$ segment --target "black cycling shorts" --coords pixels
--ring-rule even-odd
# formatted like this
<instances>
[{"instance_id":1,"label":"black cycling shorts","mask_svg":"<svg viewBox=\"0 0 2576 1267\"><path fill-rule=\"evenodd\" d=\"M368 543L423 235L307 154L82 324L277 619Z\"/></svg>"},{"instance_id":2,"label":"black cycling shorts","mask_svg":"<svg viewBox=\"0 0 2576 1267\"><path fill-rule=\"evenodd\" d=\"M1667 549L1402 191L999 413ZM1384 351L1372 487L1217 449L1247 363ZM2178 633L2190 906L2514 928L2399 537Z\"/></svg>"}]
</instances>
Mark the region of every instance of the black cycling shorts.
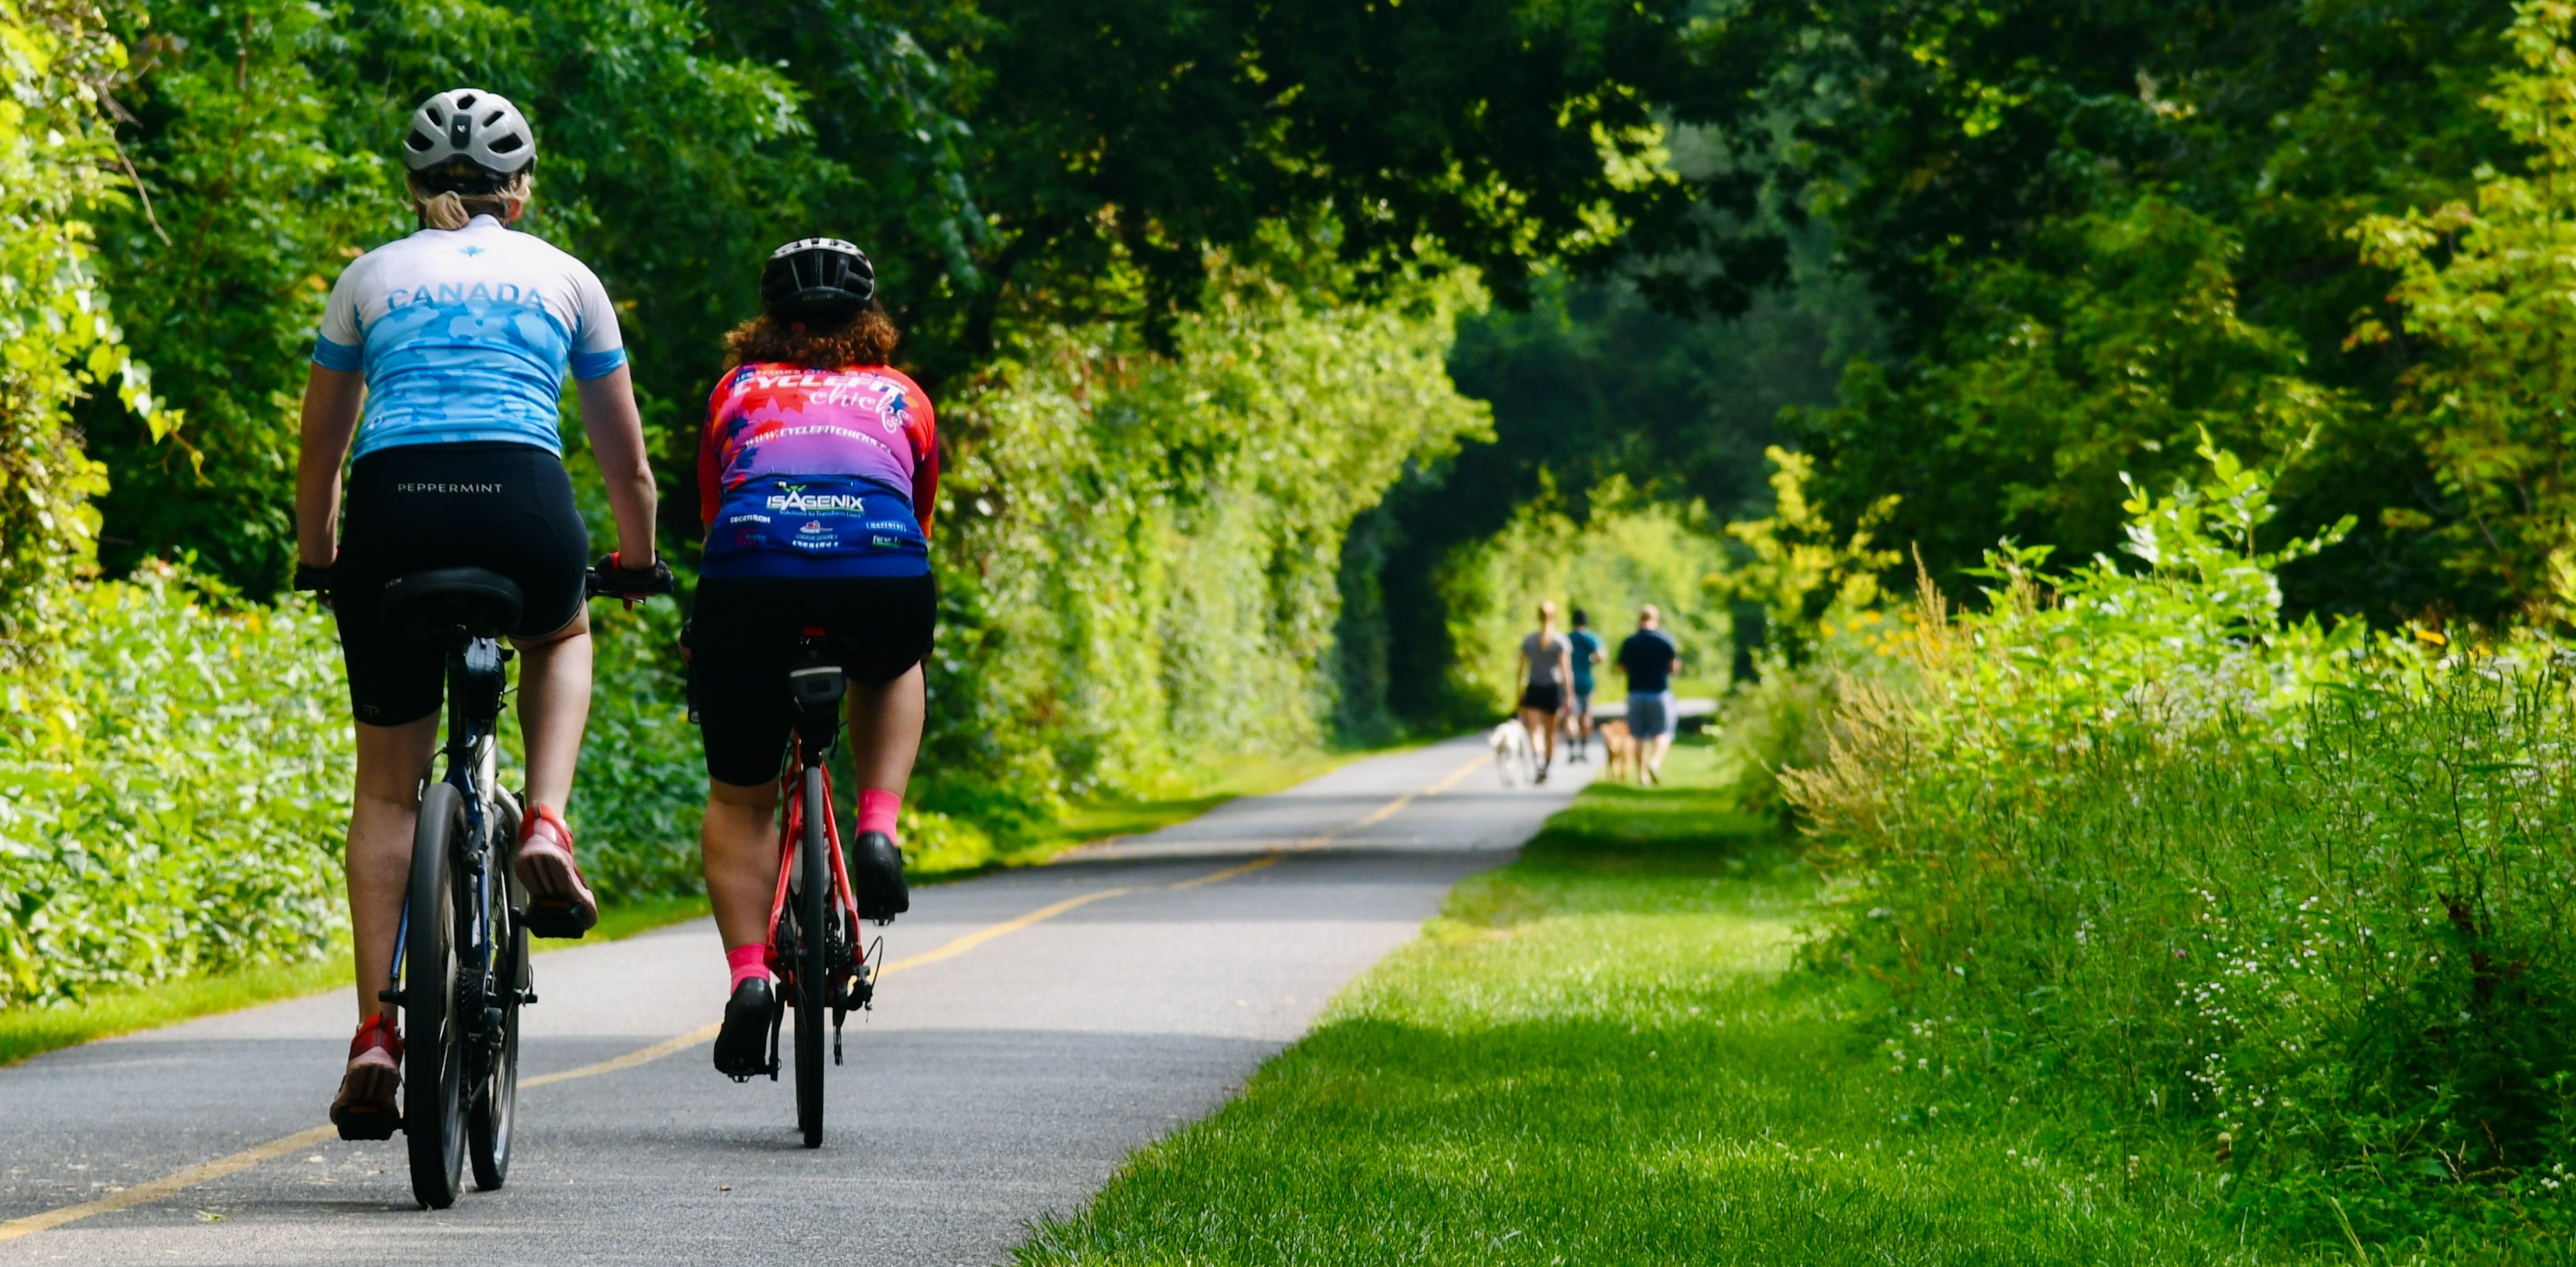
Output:
<instances>
[{"instance_id":1,"label":"black cycling shorts","mask_svg":"<svg viewBox=\"0 0 2576 1267\"><path fill-rule=\"evenodd\" d=\"M390 580L416 570L463 566L487 568L518 584L525 600L514 637L540 637L560 631L579 615L584 595L589 538L560 458L537 446L504 442L450 442L381 449L357 460L349 477L332 591L354 714L363 723L394 727L436 713L443 699L444 647L435 640L408 638L381 619L381 591Z\"/></svg>"},{"instance_id":2,"label":"black cycling shorts","mask_svg":"<svg viewBox=\"0 0 2576 1267\"><path fill-rule=\"evenodd\" d=\"M1563 695L1561 687L1553 683L1528 685L1519 700L1520 710L1555 713L1563 707Z\"/></svg>"},{"instance_id":3,"label":"black cycling shorts","mask_svg":"<svg viewBox=\"0 0 2576 1267\"><path fill-rule=\"evenodd\" d=\"M795 714L785 675L804 630L818 627L848 679L878 685L902 676L929 654L936 625L936 585L930 574L905 577L705 577L697 587L691 622L691 699L699 715L707 770L712 779L740 786L758 786L779 777Z\"/></svg>"}]
</instances>

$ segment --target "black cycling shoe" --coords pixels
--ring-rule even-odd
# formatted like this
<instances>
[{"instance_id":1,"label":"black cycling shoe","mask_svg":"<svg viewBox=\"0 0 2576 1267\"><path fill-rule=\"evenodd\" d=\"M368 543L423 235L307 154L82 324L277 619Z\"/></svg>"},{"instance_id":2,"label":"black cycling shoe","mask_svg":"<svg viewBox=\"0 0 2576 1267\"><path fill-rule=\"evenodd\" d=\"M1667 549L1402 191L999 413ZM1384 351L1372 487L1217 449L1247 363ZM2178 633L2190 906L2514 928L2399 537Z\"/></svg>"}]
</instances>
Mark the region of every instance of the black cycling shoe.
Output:
<instances>
[{"instance_id":1,"label":"black cycling shoe","mask_svg":"<svg viewBox=\"0 0 2576 1267\"><path fill-rule=\"evenodd\" d=\"M735 989L726 1007L721 1031L714 1042L713 1057L715 1069L739 1082L770 1072L767 1049L776 1011L774 990L767 977L748 978Z\"/></svg>"},{"instance_id":2,"label":"black cycling shoe","mask_svg":"<svg viewBox=\"0 0 2576 1267\"><path fill-rule=\"evenodd\" d=\"M856 906L861 918L883 922L909 909L908 889L903 878L903 858L897 845L884 833L871 831L860 834L851 846L847 863Z\"/></svg>"}]
</instances>

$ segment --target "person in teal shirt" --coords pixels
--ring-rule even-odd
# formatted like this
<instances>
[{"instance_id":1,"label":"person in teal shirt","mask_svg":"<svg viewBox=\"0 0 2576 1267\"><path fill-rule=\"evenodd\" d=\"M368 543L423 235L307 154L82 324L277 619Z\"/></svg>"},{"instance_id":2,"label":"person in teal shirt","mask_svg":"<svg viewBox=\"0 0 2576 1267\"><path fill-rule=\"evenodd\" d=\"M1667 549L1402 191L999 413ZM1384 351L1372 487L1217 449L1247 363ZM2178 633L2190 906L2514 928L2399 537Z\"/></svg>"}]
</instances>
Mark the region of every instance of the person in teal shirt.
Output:
<instances>
[{"instance_id":1,"label":"person in teal shirt","mask_svg":"<svg viewBox=\"0 0 2576 1267\"><path fill-rule=\"evenodd\" d=\"M1571 761L1588 763L1588 745L1593 732L1591 701L1594 688L1593 667L1604 659L1601 639L1589 630L1587 612L1578 607L1572 610L1572 630L1569 637L1574 697L1571 716L1575 745Z\"/></svg>"}]
</instances>

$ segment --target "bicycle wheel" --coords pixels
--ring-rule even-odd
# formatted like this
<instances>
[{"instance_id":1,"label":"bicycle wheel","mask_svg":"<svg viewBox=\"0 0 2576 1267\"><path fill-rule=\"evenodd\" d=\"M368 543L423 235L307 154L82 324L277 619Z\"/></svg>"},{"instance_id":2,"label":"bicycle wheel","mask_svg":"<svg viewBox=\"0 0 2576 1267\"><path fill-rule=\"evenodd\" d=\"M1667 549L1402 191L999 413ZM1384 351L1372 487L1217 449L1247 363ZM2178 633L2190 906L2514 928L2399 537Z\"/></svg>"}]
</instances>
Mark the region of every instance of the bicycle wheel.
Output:
<instances>
[{"instance_id":1,"label":"bicycle wheel","mask_svg":"<svg viewBox=\"0 0 2576 1267\"><path fill-rule=\"evenodd\" d=\"M797 925L795 1061L798 1117L806 1148L820 1148L823 1133L825 1036L829 1003L827 912L834 880L828 856L827 817L832 811L823 786L823 772L818 766L805 769L802 802L803 828L798 860L798 892L793 895Z\"/></svg>"},{"instance_id":2,"label":"bicycle wheel","mask_svg":"<svg viewBox=\"0 0 2576 1267\"><path fill-rule=\"evenodd\" d=\"M491 856L500 881L492 886L490 927L495 931L492 1000L502 1013L499 1031L489 1042L483 1071L474 1088L467 1116L469 1159L477 1189L488 1191L501 1187L507 1179L515 1117L515 1095L522 995L529 985L528 934L518 912L526 907L503 851L494 849ZM507 824L495 824L496 836Z\"/></svg>"},{"instance_id":3,"label":"bicycle wheel","mask_svg":"<svg viewBox=\"0 0 2576 1267\"><path fill-rule=\"evenodd\" d=\"M463 801L452 784L431 784L418 815L408 896L404 994L407 1038L403 1087L404 1114L413 1189L422 1205L437 1210L453 1204L460 1192L465 1149L465 1124L461 1101L463 1040L455 1005L460 972L455 942L459 897L452 889L452 848L466 833Z\"/></svg>"}]
</instances>

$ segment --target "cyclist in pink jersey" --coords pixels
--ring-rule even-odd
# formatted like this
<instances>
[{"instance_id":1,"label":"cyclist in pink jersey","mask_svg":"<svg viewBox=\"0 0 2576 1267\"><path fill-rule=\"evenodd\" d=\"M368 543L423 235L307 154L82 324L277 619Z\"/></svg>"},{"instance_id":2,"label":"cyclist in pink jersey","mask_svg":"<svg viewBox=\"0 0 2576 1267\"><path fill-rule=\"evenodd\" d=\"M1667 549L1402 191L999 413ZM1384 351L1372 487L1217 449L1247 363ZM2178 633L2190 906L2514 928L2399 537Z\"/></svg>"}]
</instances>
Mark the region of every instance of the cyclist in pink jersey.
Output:
<instances>
[{"instance_id":1,"label":"cyclist in pink jersey","mask_svg":"<svg viewBox=\"0 0 2576 1267\"><path fill-rule=\"evenodd\" d=\"M896 819L920 739L926 699L922 667L936 624L936 590L926 553L939 474L935 423L929 398L911 379L887 365L898 335L875 301L872 267L856 246L834 239L807 239L778 248L763 271L763 315L727 336L735 362L712 392L699 458L701 513L708 534L689 632L692 696L700 721L711 790L701 837L705 878L729 964L731 993L713 1057L719 1071L744 1077L763 1068L774 993L765 958L779 859L772 828L781 763L795 722L785 674L802 637L817 629L848 680L849 734L860 791L858 831L846 860L860 916L883 921L908 908Z\"/></svg>"}]
</instances>

